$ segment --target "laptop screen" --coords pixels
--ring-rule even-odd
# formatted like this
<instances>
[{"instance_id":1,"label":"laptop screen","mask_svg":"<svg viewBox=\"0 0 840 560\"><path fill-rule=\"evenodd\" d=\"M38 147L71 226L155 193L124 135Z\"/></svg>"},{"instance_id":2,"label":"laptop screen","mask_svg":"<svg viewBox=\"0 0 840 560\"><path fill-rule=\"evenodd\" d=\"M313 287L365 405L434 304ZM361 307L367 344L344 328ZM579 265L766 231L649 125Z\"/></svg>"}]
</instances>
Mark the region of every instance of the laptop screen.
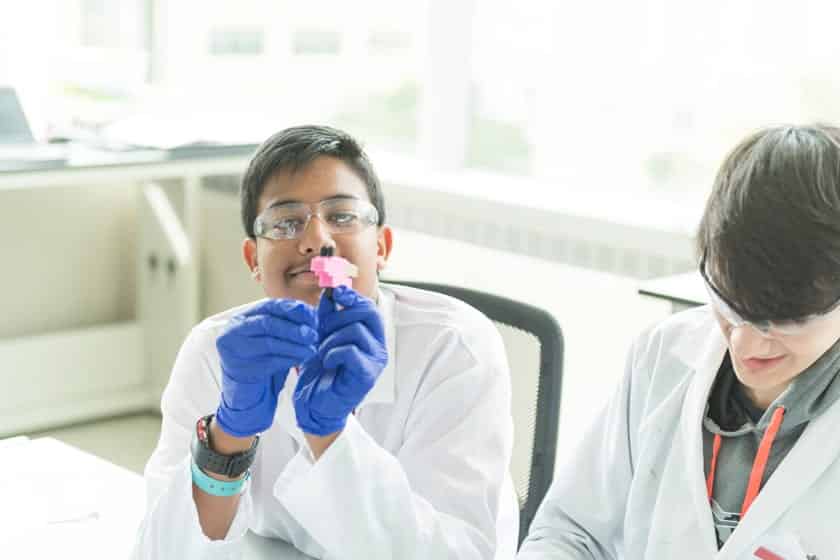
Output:
<instances>
[{"instance_id":1,"label":"laptop screen","mask_svg":"<svg viewBox=\"0 0 840 560\"><path fill-rule=\"evenodd\" d=\"M25 115L24 114L16 93L13 88L0 87L0 144L21 144L35 142Z\"/></svg>"}]
</instances>

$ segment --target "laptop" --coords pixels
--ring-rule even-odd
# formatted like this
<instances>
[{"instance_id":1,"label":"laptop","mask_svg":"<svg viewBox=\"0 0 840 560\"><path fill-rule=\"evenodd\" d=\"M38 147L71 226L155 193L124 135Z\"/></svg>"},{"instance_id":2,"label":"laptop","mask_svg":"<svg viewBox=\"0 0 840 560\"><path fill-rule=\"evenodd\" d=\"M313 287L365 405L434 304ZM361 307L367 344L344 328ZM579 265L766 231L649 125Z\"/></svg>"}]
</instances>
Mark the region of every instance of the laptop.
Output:
<instances>
[{"instance_id":1,"label":"laptop","mask_svg":"<svg viewBox=\"0 0 840 560\"><path fill-rule=\"evenodd\" d=\"M56 146L37 142L32 133L31 128L22 107L15 89L10 87L0 87L0 172L7 171L50 168L65 165L67 157L67 149L63 146Z\"/></svg>"}]
</instances>

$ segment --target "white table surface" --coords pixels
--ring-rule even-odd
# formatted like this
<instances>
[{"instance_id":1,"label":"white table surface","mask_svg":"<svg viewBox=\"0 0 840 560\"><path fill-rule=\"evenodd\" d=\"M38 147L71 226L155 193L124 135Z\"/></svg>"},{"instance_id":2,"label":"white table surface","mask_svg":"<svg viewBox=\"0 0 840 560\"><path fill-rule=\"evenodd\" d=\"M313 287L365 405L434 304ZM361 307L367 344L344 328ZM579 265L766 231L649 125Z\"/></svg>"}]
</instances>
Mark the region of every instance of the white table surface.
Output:
<instances>
[{"instance_id":1,"label":"white table surface","mask_svg":"<svg viewBox=\"0 0 840 560\"><path fill-rule=\"evenodd\" d=\"M0 440L0 493L5 503L13 506L0 508L0 548L6 558L65 558L116 559L129 557L138 525L141 521L145 505L144 484L141 476L51 438ZM9 550L17 553L6 556Z\"/></svg>"},{"instance_id":2,"label":"white table surface","mask_svg":"<svg viewBox=\"0 0 840 560\"><path fill-rule=\"evenodd\" d=\"M29 439L24 437L0 440L0 494L4 503L0 510L0 557L12 559L58 559L115 560L130 557L137 529L143 517L145 506L145 488L142 476L52 438ZM310 558L283 541L267 539L249 533L245 540L244 560L256 560L265 558L298 560Z\"/></svg>"}]
</instances>

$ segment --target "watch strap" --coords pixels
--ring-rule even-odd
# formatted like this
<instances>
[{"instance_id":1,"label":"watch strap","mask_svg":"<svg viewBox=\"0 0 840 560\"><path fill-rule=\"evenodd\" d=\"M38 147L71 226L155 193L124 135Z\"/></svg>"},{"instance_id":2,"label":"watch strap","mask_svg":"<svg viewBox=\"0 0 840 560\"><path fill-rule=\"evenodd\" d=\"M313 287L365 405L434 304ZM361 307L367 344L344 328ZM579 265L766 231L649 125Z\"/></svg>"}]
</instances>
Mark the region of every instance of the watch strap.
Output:
<instances>
[{"instance_id":1,"label":"watch strap","mask_svg":"<svg viewBox=\"0 0 840 560\"><path fill-rule=\"evenodd\" d=\"M192 481L199 489L208 494L216 496L231 496L239 494L244 490L245 483L250 477L250 472L246 472L246 475L241 479L230 481L222 481L209 476L199 468L195 461L191 461Z\"/></svg>"},{"instance_id":2,"label":"watch strap","mask_svg":"<svg viewBox=\"0 0 840 560\"><path fill-rule=\"evenodd\" d=\"M212 413L198 420L194 434L191 448L193 461L201 471L222 475L233 478L239 477L250 468L255 459L260 436L256 436L251 447L246 451L229 455L223 454L213 451L209 427L213 417Z\"/></svg>"}]
</instances>

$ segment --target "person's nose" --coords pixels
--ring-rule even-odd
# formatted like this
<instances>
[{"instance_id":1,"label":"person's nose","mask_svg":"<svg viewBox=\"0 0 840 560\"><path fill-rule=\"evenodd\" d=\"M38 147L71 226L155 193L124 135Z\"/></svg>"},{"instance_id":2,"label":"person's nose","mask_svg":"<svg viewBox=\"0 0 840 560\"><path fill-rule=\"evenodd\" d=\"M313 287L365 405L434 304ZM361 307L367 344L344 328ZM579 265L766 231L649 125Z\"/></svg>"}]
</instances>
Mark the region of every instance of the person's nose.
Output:
<instances>
[{"instance_id":1,"label":"person's nose","mask_svg":"<svg viewBox=\"0 0 840 560\"><path fill-rule=\"evenodd\" d=\"M729 334L730 342L733 352L742 358L759 357L766 355L770 345L771 341L766 337L755 327L747 323L732 328Z\"/></svg>"},{"instance_id":2,"label":"person's nose","mask_svg":"<svg viewBox=\"0 0 840 560\"><path fill-rule=\"evenodd\" d=\"M334 247L335 245L329 233L325 224L317 214L313 214L310 218L301 236L298 240L298 249L301 255L319 255L320 249L324 246Z\"/></svg>"}]
</instances>

